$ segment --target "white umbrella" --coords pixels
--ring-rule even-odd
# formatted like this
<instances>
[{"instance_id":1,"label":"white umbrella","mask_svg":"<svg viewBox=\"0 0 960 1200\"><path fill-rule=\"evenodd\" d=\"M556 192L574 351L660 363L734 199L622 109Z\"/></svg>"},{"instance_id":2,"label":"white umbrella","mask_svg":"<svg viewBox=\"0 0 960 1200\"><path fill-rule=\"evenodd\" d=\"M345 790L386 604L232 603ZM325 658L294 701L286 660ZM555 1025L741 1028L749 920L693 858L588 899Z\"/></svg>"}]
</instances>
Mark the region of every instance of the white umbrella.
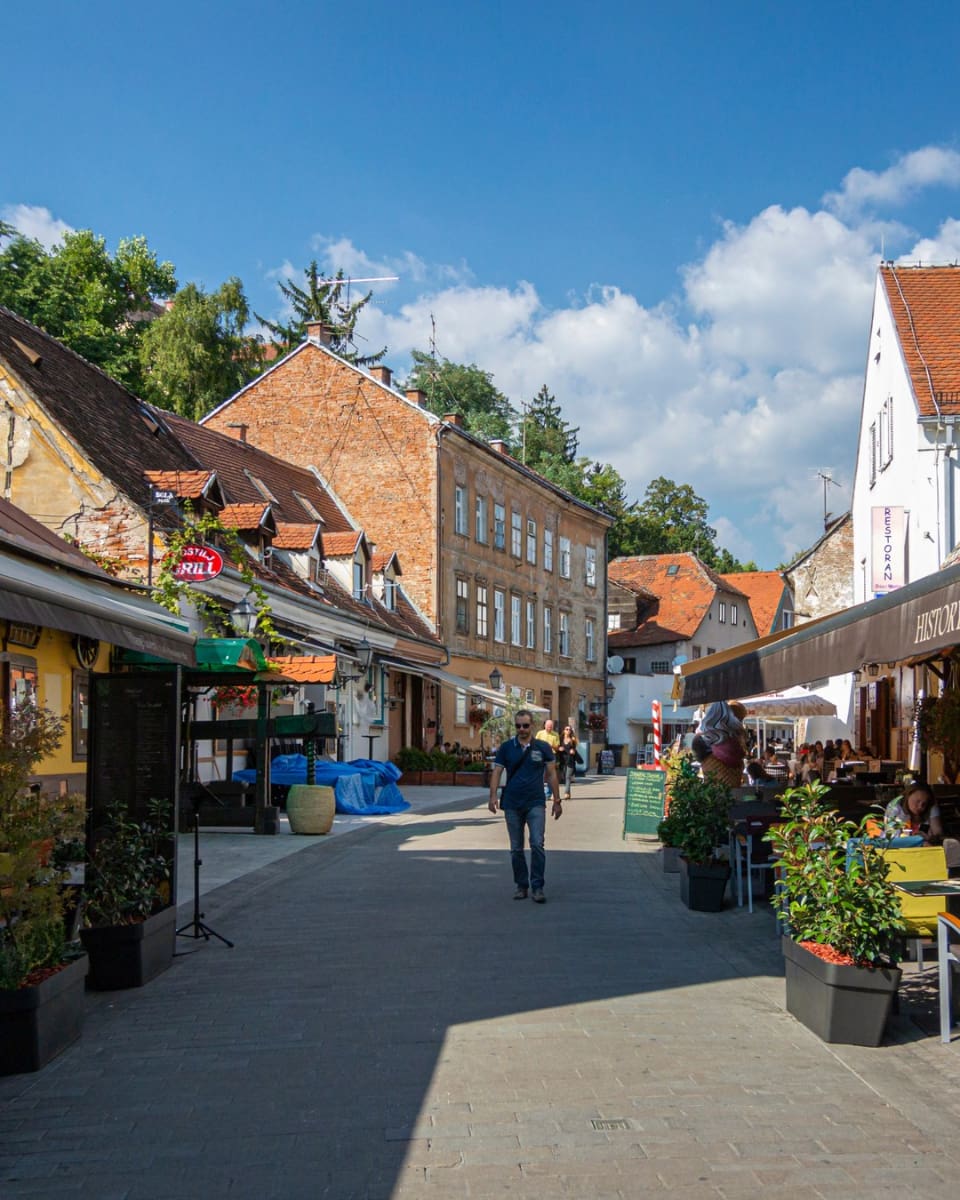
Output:
<instances>
[{"instance_id":1,"label":"white umbrella","mask_svg":"<svg viewBox=\"0 0 960 1200\"><path fill-rule=\"evenodd\" d=\"M837 711L834 703L815 693L805 693L801 695L772 694L740 700L748 716L769 720L788 720L816 716L835 716Z\"/></svg>"}]
</instances>

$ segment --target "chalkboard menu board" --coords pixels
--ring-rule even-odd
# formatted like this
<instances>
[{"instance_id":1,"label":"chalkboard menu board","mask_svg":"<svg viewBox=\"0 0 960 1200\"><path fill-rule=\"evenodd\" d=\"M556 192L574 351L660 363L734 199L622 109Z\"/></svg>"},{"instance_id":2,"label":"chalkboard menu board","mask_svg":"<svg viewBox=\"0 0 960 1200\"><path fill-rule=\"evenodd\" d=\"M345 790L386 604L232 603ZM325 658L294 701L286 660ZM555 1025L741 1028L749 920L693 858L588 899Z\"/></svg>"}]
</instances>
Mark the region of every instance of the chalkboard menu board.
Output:
<instances>
[{"instance_id":1,"label":"chalkboard menu board","mask_svg":"<svg viewBox=\"0 0 960 1200\"><path fill-rule=\"evenodd\" d=\"M630 834L654 834L664 815L666 772L662 770L630 768L627 773L625 800L623 838Z\"/></svg>"},{"instance_id":2,"label":"chalkboard menu board","mask_svg":"<svg viewBox=\"0 0 960 1200\"><path fill-rule=\"evenodd\" d=\"M171 833L176 833L179 754L179 670L163 675L93 675L91 684L88 771L89 834L92 839L104 821L104 806L117 799L123 803L131 819L140 824L147 820L151 801L161 801ZM175 842L171 836L170 851L173 857Z\"/></svg>"}]
</instances>

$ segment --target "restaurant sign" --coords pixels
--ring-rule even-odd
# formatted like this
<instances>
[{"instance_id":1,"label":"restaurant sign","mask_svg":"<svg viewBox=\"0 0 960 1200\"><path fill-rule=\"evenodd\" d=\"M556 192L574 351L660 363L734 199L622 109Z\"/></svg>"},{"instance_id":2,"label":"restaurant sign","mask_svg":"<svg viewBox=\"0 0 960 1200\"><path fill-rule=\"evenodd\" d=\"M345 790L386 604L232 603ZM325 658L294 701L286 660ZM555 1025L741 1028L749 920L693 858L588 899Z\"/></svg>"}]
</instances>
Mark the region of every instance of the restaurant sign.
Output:
<instances>
[{"instance_id":1,"label":"restaurant sign","mask_svg":"<svg viewBox=\"0 0 960 1200\"><path fill-rule=\"evenodd\" d=\"M905 557L904 508L897 506L874 506L872 510L872 590L876 598L903 586L905 582Z\"/></svg>"},{"instance_id":2,"label":"restaurant sign","mask_svg":"<svg viewBox=\"0 0 960 1200\"><path fill-rule=\"evenodd\" d=\"M224 564L222 555L215 549L206 545L188 544L183 547L180 560L173 571L174 577L181 582L196 583L214 579L222 572Z\"/></svg>"}]
</instances>

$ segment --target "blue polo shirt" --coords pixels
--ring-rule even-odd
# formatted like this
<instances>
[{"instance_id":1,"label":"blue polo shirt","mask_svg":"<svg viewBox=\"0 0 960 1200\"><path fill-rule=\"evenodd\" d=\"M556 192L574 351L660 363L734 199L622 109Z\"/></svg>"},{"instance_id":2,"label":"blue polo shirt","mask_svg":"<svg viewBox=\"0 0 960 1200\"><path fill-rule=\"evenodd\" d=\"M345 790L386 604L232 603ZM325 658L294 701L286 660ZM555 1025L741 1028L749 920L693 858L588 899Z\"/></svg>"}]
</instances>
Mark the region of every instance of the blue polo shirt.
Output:
<instances>
[{"instance_id":1,"label":"blue polo shirt","mask_svg":"<svg viewBox=\"0 0 960 1200\"><path fill-rule=\"evenodd\" d=\"M549 744L534 737L524 748L515 736L500 745L494 761L505 769L507 780L501 799L501 809L525 809L538 804L545 805L544 784L544 773L546 764L555 761L555 755Z\"/></svg>"}]
</instances>

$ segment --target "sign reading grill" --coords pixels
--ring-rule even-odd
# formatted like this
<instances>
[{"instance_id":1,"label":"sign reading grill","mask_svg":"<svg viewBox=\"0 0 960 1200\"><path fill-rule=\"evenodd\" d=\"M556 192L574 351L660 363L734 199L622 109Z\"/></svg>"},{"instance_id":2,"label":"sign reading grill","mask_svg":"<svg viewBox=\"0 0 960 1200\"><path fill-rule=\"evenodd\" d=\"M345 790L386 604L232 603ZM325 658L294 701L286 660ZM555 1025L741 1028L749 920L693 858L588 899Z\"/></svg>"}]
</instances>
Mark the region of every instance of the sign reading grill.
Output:
<instances>
[{"instance_id":1,"label":"sign reading grill","mask_svg":"<svg viewBox=\"0 0 960 1200\"><path fill-rule=\"evenodd\" d=\"M596 1131L616 1131L629 1130L631 1127L629 1121L625 1119L591 1119L592 1128Z\"/></svg>"},{"instance_id":2,"label":"sign reading grill","mask_svg":"<svg viewBox=\"0 0 960 1200\"><path fill-rule=\"evenodd\" d=\"M205 545L188 544L183 547L180 559L172 573L177 580L188 582L206 581L217 577L223 569L223 556L215 549Z\"/></svg>"}]
</instances>

